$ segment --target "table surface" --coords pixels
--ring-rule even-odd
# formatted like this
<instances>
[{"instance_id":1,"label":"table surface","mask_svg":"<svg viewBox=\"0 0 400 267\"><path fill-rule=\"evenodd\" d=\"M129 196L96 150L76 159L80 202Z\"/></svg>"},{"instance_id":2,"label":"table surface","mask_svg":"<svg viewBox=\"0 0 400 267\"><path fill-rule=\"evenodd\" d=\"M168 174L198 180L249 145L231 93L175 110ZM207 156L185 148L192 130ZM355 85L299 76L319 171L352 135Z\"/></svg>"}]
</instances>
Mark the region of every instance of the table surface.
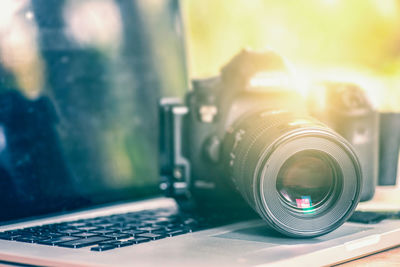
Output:
<instances>
[{"instance_id":1,"label":"table surface","mask_svg":"<svg viewBox=\"0 0 400 267\"><path fill-rule=\"evenodd\" d=\"M341 266L394 266L400 266L400 247L398 247L388 250L365 257L355 260L342 264L338 265Z\"/></svg>"},{"instance_id":2,"label":"table surface","mask_svg":"<svg viewBox=\"0 0 400 267\"><path fill-rule=\"evenodd\" d=\"M395 186L393 187L377 187L373 200L361 203L359 205L357 209L365 211L400 211L400 187ZM399 246L394 248L390 249L377 253L358 259L341 264L338 266L400 266L400 243Z\"/></svg>"}]
</instances>

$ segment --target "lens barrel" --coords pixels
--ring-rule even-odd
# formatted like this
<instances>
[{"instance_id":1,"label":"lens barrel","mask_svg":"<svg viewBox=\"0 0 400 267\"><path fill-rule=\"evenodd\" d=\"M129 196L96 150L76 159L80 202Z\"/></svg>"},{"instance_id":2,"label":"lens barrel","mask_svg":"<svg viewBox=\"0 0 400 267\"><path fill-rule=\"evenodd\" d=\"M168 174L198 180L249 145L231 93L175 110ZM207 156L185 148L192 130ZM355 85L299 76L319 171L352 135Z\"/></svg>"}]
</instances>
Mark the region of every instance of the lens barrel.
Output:
<instances>
[{"instance_id":1,"label":"lens barrel","mask_svg":"<svg viewBox=\"0 0 400 267\"><path fill-rule=\"evenodd\" d=\"M267 222L270 227L285 235L295 237L313 237L325 234L337 228L344 223L354 210L359 201L362 182L362 176L359 162L349 143L343 138L327 127L314 119L303 116L297 116L291 113L283 111L262 111L241 118L229 128L224 141L223 152L225 168L228 172L237 189L254 210Z\"/></svg>"}]
</instances>

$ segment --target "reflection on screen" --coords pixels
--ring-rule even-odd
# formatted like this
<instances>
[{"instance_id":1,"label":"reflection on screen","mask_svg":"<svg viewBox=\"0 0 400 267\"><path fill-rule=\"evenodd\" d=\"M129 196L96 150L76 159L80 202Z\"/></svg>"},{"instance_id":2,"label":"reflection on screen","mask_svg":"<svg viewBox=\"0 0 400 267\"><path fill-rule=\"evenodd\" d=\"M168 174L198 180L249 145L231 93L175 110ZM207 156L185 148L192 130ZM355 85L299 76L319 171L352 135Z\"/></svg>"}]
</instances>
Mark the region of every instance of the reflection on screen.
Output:
<instances>
[{"instance_id":1,"label":"reflection on screen","mask_svg":"<svg viewBox=\"0 0 400 267\"><path fill-rule=\"evenodd\" d=\"M84 0L20 0L1 0L0 7L0 199L10 209L0 217L3 220L141 196L156 191L158 181L157 158L157 101L160 96L181 96L186 87L183 43L178 4L171 0Z\"/></svg>"}]
</instances>

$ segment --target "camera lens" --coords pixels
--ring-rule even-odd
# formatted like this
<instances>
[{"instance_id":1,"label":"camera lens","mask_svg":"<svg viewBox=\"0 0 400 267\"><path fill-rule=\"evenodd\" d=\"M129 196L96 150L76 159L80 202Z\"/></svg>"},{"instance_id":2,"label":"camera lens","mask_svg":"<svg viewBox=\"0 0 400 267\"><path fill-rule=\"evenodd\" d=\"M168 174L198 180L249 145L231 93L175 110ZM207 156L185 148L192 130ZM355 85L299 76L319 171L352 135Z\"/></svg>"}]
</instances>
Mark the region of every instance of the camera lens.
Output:
<instances>
[{"instance_id":1,"label":"camera lens","mask_svg":"<svg viewBox=\"0 0 400 267\"><path fill-rule=\"evenodd\" d=\"M239 118L229 129L224 141L223 154L225 165L230 177L237 189L248 203L266 222L268 226L285 235L296 237L315 237L334 230L344 223L354 210L359 200L362 182L360 164L349 143L339 135L315 119L296 115L285 111L264 111Z\"/></svg>"},{"instance_id":2,"label":"camera lens","mask_svg":"<svg viewBox=\"0 0 400 267\"><path fill-rule=\"evenodd\" d=\"M327 159L326 155L313 151L303 151L297 153L289 158L282 166L278 174L276 184L276 188L280 195L283 202L292 208L300 212L311 212L316 208L317 208L331 195L335 185L335 173L332 165Z\"/></svg>"}]
</instances>

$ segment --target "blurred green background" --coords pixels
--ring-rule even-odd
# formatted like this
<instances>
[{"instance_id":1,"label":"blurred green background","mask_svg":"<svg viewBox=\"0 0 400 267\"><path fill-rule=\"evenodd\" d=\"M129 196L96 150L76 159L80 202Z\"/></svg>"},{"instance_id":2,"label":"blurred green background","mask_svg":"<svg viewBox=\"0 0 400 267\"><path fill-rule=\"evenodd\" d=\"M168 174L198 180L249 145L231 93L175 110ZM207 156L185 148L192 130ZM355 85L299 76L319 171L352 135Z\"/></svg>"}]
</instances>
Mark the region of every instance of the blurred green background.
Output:
<instances>
[{"instance_id":1,"label":"blurred green background","mask_svg":"<svg viewBox=\"0 0 400 267\"><path fill-rule=\"evenodd\" d=\"M292 62L306 81L318 78L344 80L360 83L373 97L375 103L381 110L400 111L400 0L319 0L295 1L285 0L187 0L182 2L188 37L188 44L190 72L193 77L204 77L217 74L221 66L243 47L248 47L256 49L271 48L279 52Z\"/></svg>"}]
</instances>

